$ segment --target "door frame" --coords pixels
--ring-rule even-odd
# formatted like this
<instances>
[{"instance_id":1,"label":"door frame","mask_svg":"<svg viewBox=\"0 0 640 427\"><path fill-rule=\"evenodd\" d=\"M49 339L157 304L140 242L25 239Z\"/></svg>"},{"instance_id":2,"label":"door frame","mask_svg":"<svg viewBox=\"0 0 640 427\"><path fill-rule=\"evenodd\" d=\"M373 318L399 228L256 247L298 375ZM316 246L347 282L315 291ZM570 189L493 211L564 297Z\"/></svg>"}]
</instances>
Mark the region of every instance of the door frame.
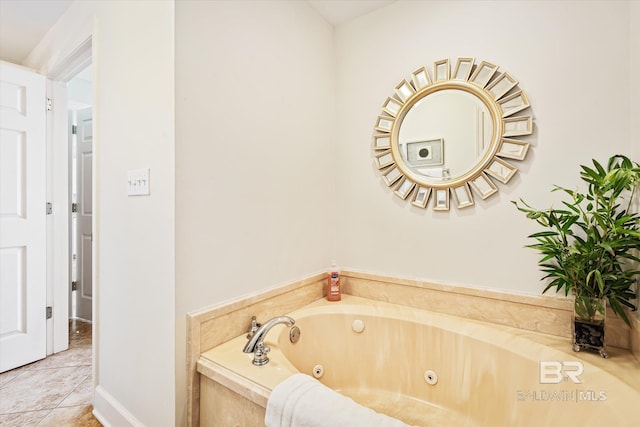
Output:
<instances>
[{"instance_id":1,"label":"door frame","mask_svg":"<svg viewBox=\"0 0 640 427\"><path fill-rule=\"evenodd\" d=\"M68 349L69 294L71 290L70 272L71 268L70 258L71 220L69 153L67 103L67 82L93 62L92 38L90 35L65 57L55 63L47 74L47 97L52 99L52 110L48 112L47 129L47 199L53 201L55 214L48 218L47 231L47 305L53 306L53 316L47 323L47 355ZM94 319L93 362L95 371L96 338L95 333L95 315ZM95 173L91 183L96 188ZM96 265L95 249L92 263ZM94 154L93 163L94 172L96 159ZM96 90L93 84L94 100ZM95 283L93 279L94 293L95 297ZM93 243L95 248L97 235ZM94 202L96 196L94 191ZM95 279L95 268L93 274Z\"/></svg>"}]
</instances>

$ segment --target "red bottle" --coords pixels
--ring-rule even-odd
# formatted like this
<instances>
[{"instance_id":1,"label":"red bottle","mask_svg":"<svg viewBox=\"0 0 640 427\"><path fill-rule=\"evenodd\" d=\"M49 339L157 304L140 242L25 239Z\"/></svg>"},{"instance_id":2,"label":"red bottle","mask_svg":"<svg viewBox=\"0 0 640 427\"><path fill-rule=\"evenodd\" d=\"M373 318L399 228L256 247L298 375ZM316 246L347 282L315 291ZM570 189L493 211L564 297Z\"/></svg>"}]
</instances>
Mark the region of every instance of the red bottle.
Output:
<instances>
[{"instance_id":1,"label":"red bottle","mask_svg":"<svg viewBox=\"0 0 640 427\"><path fill-rule=\"evenodd\" d=\"M340 270L333 261L332 265L328 272L327 283L327 301L340 301L341 299Z\"/></svg>"}]
</instances>

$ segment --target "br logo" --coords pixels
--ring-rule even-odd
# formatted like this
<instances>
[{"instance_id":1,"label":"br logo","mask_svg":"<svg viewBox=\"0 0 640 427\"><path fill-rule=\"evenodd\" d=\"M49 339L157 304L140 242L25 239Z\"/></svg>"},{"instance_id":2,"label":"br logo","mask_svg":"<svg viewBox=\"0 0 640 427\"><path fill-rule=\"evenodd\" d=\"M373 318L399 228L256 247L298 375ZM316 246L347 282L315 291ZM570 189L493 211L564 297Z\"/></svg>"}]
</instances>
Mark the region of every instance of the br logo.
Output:
<instances>
[{"instance_id":1,"label":"br logo","mask_svg":"<svg viewBox=\"0 0 640 427\"><path fill-rule=\"evenodd\" d=\"M580 384L581 382L579 376L583 373L584 369L583 363L578 361L566 361L562 362L558 361L540 361L539 377L541 384L557 384L563 381L571 380L574 384Z\"/></svg>"}]
</instances>

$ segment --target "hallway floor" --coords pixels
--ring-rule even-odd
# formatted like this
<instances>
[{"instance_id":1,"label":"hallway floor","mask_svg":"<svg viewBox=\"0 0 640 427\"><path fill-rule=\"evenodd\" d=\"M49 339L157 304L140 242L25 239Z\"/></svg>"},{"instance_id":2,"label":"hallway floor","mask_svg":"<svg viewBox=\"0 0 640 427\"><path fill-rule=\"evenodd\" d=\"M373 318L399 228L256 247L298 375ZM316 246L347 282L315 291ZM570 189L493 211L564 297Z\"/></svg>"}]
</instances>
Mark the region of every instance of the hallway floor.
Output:
<instances>
[{"instance_id":1,"label":"hallway floor","mask_svg":"<svg viewBox=\"0 0 640 427\"><path fill-rule=\"evenodd\" d=\"M91 367L92 340L91 323L79 320L69 320L69 349L28 365L0 374L0 426L7 427L53 426L96 427L102 426L92 414L92 386Z\"/></svg>"}]
</instances>

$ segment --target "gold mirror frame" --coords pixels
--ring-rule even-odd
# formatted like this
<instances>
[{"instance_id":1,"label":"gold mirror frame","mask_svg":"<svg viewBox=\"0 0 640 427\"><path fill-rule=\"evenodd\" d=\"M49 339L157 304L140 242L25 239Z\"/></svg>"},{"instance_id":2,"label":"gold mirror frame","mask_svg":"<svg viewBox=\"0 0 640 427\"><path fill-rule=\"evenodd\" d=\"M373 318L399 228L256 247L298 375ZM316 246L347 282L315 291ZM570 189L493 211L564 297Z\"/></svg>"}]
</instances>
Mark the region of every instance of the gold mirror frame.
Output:
<instances>
[{"instance_id":1,"label":"gold mirror frame","mask_svg":"<svg viewBox=\"0 0 640 427\"><path fill-rule=\"evenodd\" d=\"M426 67L422 67L412 73L411 81L404 79L395 87L395 93L382 104L382 113L377 117L373 139L374 161L386 185L394 190L395 194L403 200L411 199L414 206L425 208L433 195L433 210L449 211L452 194L459 209L474 205L474 195L486 199L499 191L493 180L506 184L518 170L504 159L524 160L530 144L515 138L533 134L532 116L515 116L519 112L531 108L525 92L518 87L518 81L506 72L498 73L498 66L485 61L474 65L475 58L459 58L451 74L449 59L434 62L432 79ZM401 125L406 115L416 103L429 95L447 89L454 89L464 91L476 97L486 106L490 114L493 130L488 148L469 170L460 175L444 181L431 180L411 169L402 158L399 147L399 134Z\"/></svg>"}]
</instances>

